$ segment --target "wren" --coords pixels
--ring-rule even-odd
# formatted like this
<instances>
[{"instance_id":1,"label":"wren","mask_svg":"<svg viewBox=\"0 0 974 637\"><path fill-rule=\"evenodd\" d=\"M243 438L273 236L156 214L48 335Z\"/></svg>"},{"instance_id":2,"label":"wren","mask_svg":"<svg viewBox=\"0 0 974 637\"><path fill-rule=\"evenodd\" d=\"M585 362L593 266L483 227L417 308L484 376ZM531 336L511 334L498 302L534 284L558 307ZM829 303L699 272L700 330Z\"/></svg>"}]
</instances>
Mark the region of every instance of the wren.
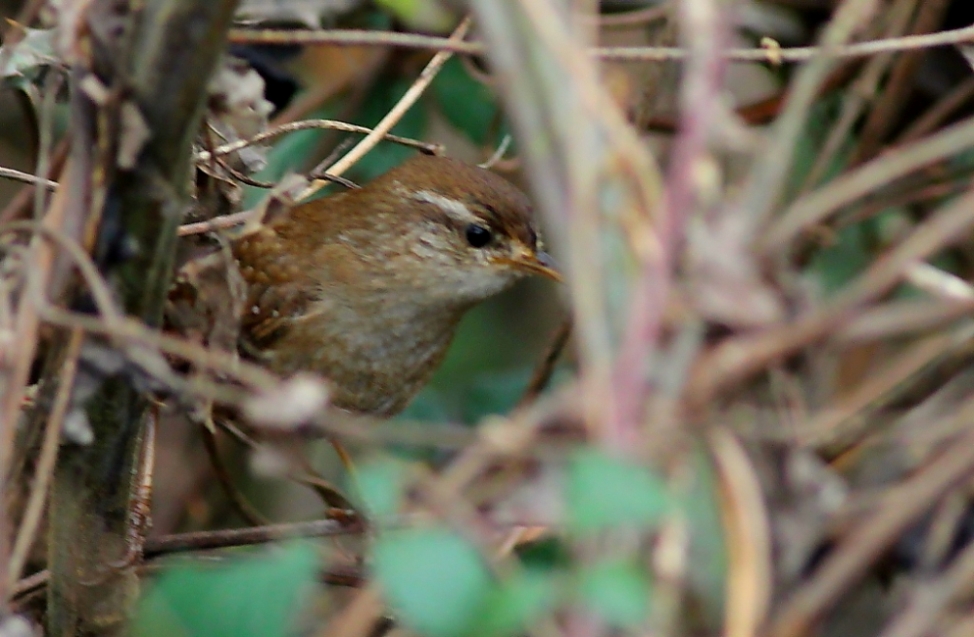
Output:
<instances>
[{"instance_id":1,"label":"wren","mask_svg":"<svg viewBox=\"0 0 974 637\"><path fill-rule=\"evenodd\" d=\"M303 204L231 244L247 288L247 301L241 323L240 351L284 377L303 371L319 373L331 383L331 404L353 412L388 417L402 410L430 378L443 359L460 320L469 309L531 274L560 279L541 245L528 198L502 177L454 159L425 155L415 157L362 187Z\"/></svg>"}]
</instances>

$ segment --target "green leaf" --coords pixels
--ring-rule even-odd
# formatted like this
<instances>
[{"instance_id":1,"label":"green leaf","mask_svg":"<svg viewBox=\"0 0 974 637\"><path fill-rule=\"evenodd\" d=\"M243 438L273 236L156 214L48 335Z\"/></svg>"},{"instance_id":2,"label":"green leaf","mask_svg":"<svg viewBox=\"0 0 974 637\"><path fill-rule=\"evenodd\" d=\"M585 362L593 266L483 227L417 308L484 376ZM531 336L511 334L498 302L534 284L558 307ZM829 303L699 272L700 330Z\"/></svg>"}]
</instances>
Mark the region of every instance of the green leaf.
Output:
<instances>
[{"instance_id":1,"label":"green leaf","mask_svg":"<svg viewBox=\"0 0 974 637\"><path fill-rule=\"evenodd\" d=\"M529 569L520 572L503 581L491 596L474 633L479 637L507 637L521 634L546 613L552 610L557 603L559 595L558 578L549 571L537 569Z\"/></svg>"},{"instance_id":2,"label":"green leaf","mask_svg":"<svg viewBox=\"0 0 974 637\"><path fill-rule=\"evenodd\" d=\"M498 112L498 106L494 95L490 89L470 75L457 57L450 59L443 67L431 86L432 93L443 115L450 123L475 143L483 147L489 140L490 128L495 122Z\"/></svg>"},{"instance_id":3,"label":"green leaf","mask_svg":"<svg viewBox=\"0 0 974 637\"><path fill-rule=\"evenodd\" d=\"M449 29L454 20L452 13L445 8L439 0L376 0L376 4L394 13L409 26L415 29L427 31L443 31Z\"/></svg>"},{"instance_id":4,"label":"green leaf","mask_svg":"<svg viewBox=\"0 0 974 637\"><path fill-rule=\"evenodd\" d=\"M449 396L428 384L395 419L411 421L418 420L437 423L450 423L456 420L450 405Z\"/></svg>"},{"instance_id":5,"label":"green leaf","mask_svg":"<svg viewBox=\"0 0 974 637\"><path fill-rule=\"evenodd\" d=\"M512 371L481 374L476 377L463 398L463 421L470 423L477 423L487 415L508 413L516 404L524 392L525 388L529 382L533 372L532 368L525 367Z\"/></svg>"},{"instance_id":6,"label":"green leaf","mask_svg":"<svg viewBox=\"0 0 974 637\"><path fill-rule=\"evenodd\" d=\"M515 552L521 563L528 570L544 570L549 571L568 568L572 561L572 555L563 538L547 537L515 547Z\"/></svg>"},{"instance_id":7,"label":"green leaf","mask_svg":"<svg viewBox=\"0 0 974 637\"><path fill-rule=\"evenodd\" d=\"M281 637L294 634L295 624L303 603L315 585L319 562L314 545L306 541L249 555L243 555L217 565L184 564L179 562L168 568L141 599L131 633L139 637Z\"/></svg>"},{"instance_id":8,"label":"green leaf","mask_svg":"<svg viewBox=\"0 0 974 637\"><path fill-rule=\"evenodd\" d=\"M483 558L473 546L453 531L443 528L428 528L391 532L379 538L374 550L374 572L390 605L408 627L429 637L455 637L468 634L476 624L494 588L493 582Z\"/></svg>"},{"instance_id":9,"label":"green leaf","mask_svg":"<svg viewBox=\"0 0 974 637\"><path fill-rule=\"evenodd\" d=\"M820 151L830 136L838 120L842 102L845 98L844 94L840 91L828 95L817 101L810 110L806 123L796 143L793 168L789 178L789 189L792 196L796 195L806 180L818 158ZM821 177L821 183L827 182L840 174L847 164L856 143L854 132L842 141L837 151L830 159Z\"/></svg>"},{"instance_id":10,"label":"green leaf","mask_svg":"<svg viewBox=\"0 0 974 637\"><path fill-rule=\"evenodd\" d=\"M864 237L865 221L841 229L836 235L834 243L818 251L810 262L810 270L818 279L827 294L833 294L858 275L872 260Z\"/></svg>"},{"instance_id":11,"label":"green leaf","mask_svg":"<svg viewBox=\"0 0 974 637\"><path fill-rule=\"evenodd\" d=\"M621 527L650 528L665 514L668 506L667 488L664 482L644 467L629 461L616 458L594 448L579 451L572 460L569 467L566 498L568 506L569 523L575 531L586 533Z\"/></svg>"},{"instance_id":12,"label":"green leaf","mask_svg":"<svg viewBox=\"0 0 974 637\"><path fill-rule=\"evenodd\" d=\"M643 624L648 616L650 600L652 591L649 579L643 570L633 563L619 560L602 562L584 570L581 575L578 591L583 603L604 621L614 627L621 628L635 628Z\"/></svg>"},{"instance_id":13,"label":"green leaf","mask_svg":"<svg viewBox=\"0 0 974 637\"><path fill-rule=\"evenodd\" d=\"M370 517L376 520L389 519L398 513L403 496L403 491L408 483L409 466L406 462L392 458L382 458L368 461L361 466L354 476L354 485L357 489L357 493Z\"/></svg>"}]
</instances>

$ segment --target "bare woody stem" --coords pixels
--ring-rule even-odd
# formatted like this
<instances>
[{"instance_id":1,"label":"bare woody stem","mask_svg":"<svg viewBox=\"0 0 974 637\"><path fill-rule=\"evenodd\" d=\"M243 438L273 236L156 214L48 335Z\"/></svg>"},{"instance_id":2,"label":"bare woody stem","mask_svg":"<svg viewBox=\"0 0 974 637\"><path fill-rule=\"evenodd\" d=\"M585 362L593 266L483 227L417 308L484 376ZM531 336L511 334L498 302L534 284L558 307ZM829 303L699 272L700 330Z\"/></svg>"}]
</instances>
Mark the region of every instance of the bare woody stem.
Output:
<instances>
[{"instance_id":1,"label":"bare woody stem","mask_svg":"<svg viewBox=\"0 0 974 637\"><path fill-rule=\"evenodd\" d=\"M192 142L204 107L208 80L223 51L236 0L152 0L118 10L118 3L97 0L86 13L93 54L90 69L78 64L72 71L72 129L76 132L69 165L73 164L74 192L94 193L86 200L90 213L84 218L101 220L84 234L93 244L95 258L105 279L111 283L125 313L152 325L158 324L171 277L179 214L187 199ZM95 440L91 445L64 445L55 472L51 495L49 635L122 635L138 594L134 568L112 569L109 564L126 558L133 532L132 493L146 399L129 377L96 378L100 386L85 408ZM116 169L112 150L125 142L126 127L118 116L120 107L135 106L150 134L130 170ZM129 102L94 102L81 83L97 79L112 95ZM103 28L107 24L124 24L120 30Z\"/></svg>"}]
</instances>

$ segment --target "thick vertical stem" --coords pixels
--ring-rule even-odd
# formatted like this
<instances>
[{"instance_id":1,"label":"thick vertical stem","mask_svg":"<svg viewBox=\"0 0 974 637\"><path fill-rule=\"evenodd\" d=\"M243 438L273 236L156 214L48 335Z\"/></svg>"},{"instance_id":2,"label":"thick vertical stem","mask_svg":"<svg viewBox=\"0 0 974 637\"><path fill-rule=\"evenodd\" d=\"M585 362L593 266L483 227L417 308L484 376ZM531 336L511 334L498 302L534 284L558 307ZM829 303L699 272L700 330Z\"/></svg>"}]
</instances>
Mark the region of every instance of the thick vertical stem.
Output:
<instances>
[{"instance_id":1,"label":"thick vertical stem","mask_svg":"<svg viewBox=\"0 0 974 637\"><path fill-rule=\"evenodd\" d=\"M88 13L95 50L110 51L108 64L96 65L101 83L115 88L138 109L151 135L131 170L106 170L99 225L94 231L96 259L128 313L150 324L158 324L170 280L179 214L187 196L191 146L205 103L207 82L222 53L236 0L148 0L126 15L115 13L117 2L95 2ZM146 398L128 375L106 378L85 408L95 437L91 445L66 445L60 457L52 488L49 545L50 571L48 633L54 635L123 635L139 589L133 568L124 561L130 555L133 524L131 504ZM85 69L75 71L73 125L80 130L99 130L99 148L116 148L126 131L124 126L104 127L105 115L76 84L89 72ZM107 18L130 20L128 44L111 41L126 31L107 28ZM89 149L77 148L77 157Z\"/></svg>"}]
</instances>

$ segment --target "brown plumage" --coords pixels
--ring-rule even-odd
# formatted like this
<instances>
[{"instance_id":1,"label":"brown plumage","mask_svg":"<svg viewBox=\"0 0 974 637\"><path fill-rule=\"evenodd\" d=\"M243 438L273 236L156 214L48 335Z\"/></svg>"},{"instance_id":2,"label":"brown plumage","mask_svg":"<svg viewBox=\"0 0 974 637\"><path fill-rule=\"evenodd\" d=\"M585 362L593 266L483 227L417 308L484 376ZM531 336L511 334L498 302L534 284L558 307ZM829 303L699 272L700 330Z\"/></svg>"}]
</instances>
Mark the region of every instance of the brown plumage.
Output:
<instances>
[{"instance_id":1,"label":"brown plumage","mask_svg":"<svg viewBox=\"0 0 974 637\"><path fill-rule=\"evenodd\" d=\"M539 244L529 201L515 186L488 171L447 158L418 156L361 188L300 205L287 214L234 243L232 249L248 287L247 304L242 320L241 350L284 377L301 371L314 371L331 380L333 405L356 412L385 416L399 412L426 383L441 361L462 315L476 304L500 292L530 272L557 278Z\"/></svg>"}]
</instances>

